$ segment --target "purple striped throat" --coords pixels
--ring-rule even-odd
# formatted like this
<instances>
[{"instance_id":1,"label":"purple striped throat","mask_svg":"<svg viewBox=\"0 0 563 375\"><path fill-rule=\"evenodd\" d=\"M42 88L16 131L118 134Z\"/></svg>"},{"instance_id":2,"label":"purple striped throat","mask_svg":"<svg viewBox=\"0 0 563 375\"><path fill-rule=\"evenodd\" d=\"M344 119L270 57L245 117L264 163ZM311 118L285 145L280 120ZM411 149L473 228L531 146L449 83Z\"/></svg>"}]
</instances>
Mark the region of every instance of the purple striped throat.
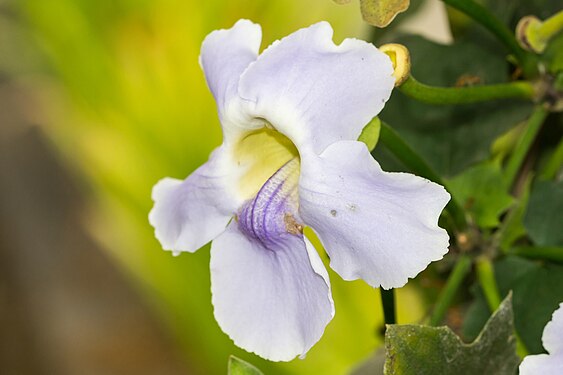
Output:
<instances>
[{"instance_id":1,"label":"purple striped throat","mask_svg":"<svg viewBox=\"0 0 563 375\"><path fill-rule=\"evenodd\" d=\"M298 185L300 160L296 157L288 161L273 174L261 187L255 197L247 201L242 207L237 217L239 228L248 238L259 242L266 248L271 250L272 246L290 236L303 236L303 225L298 214Z\"/></svg>"}]
</instances>

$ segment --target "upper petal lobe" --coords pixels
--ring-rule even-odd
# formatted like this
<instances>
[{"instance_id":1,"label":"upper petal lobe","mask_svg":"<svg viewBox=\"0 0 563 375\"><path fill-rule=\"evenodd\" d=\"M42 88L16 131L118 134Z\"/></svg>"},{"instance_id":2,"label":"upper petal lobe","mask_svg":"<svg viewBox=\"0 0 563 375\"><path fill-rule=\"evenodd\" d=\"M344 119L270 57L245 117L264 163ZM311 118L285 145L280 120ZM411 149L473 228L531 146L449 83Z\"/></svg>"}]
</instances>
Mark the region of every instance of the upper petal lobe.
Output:
<instances>
[{"instance_id":1,"label":"upper petal lobe","mask_svg":"<svg viewBox=\"0 0 563 375\"><path fill-rule=\"evenodd\" d=\"M332 42L332 29L328 23L322 22L296 32L270 46L248 68L241 77L238 90L241 97L248 102L247 112L250 117L263 118L291 139L299 147L311 147L318 154L332 143L341 140L356 140L362 129L382 108L389 96L394 85L393 70L390 59L372 45L360 40L348 39L338 46Z\"/></svg>"},{"instance_id":2,"label":"upper petal lobe","mask_svg":"<svg viewBox=\"0 0 563 375\"><path fill-rule=\"evenodd\" d=\"M238 98L237 89L240 76L250 63L257 58L261 41L261 27L247 20L240 20L230 29L217 30L210 33L205 39L202 45L200 57L200 63L204 71L207 83L216 101L220 117L224 119L230 101Z\"/></svg>"}]
</instances>

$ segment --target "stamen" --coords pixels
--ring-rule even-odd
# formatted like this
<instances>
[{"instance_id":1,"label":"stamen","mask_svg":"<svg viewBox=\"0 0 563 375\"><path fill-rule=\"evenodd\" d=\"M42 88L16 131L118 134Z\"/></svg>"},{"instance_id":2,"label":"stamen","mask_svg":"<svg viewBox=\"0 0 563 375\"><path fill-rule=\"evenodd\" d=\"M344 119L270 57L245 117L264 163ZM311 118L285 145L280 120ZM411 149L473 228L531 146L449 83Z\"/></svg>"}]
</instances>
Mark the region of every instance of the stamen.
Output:
<instances>
[{"instance_id":1,"label":"stamen","mask_svg":"<svg viewBox=\"0 0 563 375\"><path fill-rule=\"evenodd\" d=\"M303 233L303 225L302 225L298 223L293 215L287 212L284 216L284 222L286 227L286 231L291 234L298 235Z\"/></svg>"}]
</instances>

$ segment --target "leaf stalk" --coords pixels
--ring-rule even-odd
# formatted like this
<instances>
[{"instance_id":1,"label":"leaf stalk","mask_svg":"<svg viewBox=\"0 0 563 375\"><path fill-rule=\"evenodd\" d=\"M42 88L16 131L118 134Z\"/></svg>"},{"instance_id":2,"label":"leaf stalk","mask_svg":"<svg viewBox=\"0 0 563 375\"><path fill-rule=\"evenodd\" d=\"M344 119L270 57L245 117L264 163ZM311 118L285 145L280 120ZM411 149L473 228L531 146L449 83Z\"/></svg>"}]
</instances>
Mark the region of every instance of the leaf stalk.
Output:
<instances>
[{"instance_id":1,"label":"leaf stalk","mask_svg":"<svg viewBox=\"0 0 563 375\"><path fill-rule=\"evenodd\" d=\"M529 119L523 134L517 144L509 159L504 172L504 177L508 186L513 186L513 185L520 170L523 162L539 132L543 123L549 113L548 110L541 105L536 106Z\"/></svg>"},{"instance_id":2,"label":"leaf stalk","mask_svg":"<svg viewBox=\"0 0 563 375\"><path fill-rule=\"evenodd\" d=\"M456 294L465 278L471 269L472 262L470 257L466 255L462 255L458 260L449 276L445 286L441 291L439 295L430 319L430 325L435 326L441 323Z\"/></svg>"}]
</instances>

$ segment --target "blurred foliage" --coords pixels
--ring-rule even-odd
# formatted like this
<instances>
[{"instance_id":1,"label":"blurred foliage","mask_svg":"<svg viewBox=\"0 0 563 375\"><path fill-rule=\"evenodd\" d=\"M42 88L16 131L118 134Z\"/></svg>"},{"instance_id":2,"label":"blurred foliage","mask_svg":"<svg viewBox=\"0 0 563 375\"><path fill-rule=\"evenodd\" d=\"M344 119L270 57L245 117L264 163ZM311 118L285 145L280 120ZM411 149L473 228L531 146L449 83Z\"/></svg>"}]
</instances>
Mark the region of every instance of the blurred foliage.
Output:
<instances>
[{"instance_id":1,"label":"blurred foliage","mask_svg":"<svg viewBox=\"0 0 563 375\"><path fill-rule=\"evenodd\" d=\"M455 106L439 106L422 103L409 98L396 89L380 117L388 123L441 175L450 176L456 175L472 164L486 159L489 155L490 143L504 132L525 119L531 110L531 104L522 101L494 102ZM463 83L465 77L484 84L500 83L509 81L509 70L504 55L497 52L492 53L478 42L464 41L456 42L450 46L441 45L416 36L398 36L394 40L408 47L411 55L413 76L424 83L439 86L452 86ZM376 152L376 158L380 158Z\"/></svg>"},{"instance_id":2,"label":"blurred foliage","mask_svg":"<svg viewBox=\"0 0 563 375\"><path fill-rule=\"evenodd\" d=\"M409 7L410 0L360 0L360 7L363 19L367 22L378 27L384 27L391 23L398 13L404 12Z\"/></svg>"},{"instance_id":3,"label":"blurred foliage","mask_svg":"<svg viewBox=\"0 0 563 375\"><path fill-rule=\"evenodd\" d=\"M550 181L540 181L535 185L529 201L529 207L524 218L524 224L534 244L541 246L563 246L563 232L562 228L563 218L563 181L554 182Z\"/></svg>"},{"instance_id":4,"label":"blurred foliage","mask_svg":"<svg viewBox=\"0 0 563 375\"><path fill-rule=\"evenodd\" d=\"M563 266L554 264L537 262L514 256L509 256L497 262L495 266L495 274L501 295L507 295L509 291L513 291L513 304L515 312L515 328L529 352L534 354L543 353L541 338L544 326L551 318L552 313L563 299L563 291L561 287L563 283ZM471 340L475 338L491 313L479 288L475 286L473 290L476 298L468 312L463 331L464 337Z\"/></svg>"},{"instance_id":5,"label":"blurred foliage","mask_svg":"<svg viewBox=\"0 0 563 375\"><path fill-rule=\"evenodd\" d=\"M499 217L510 207L513 202L513 198L507 193L508 188L504 182L501 170L499 165L495 163L484 163L470 167L447 183L448 189L456 200L460 202L468 213L472 216L474 221L479 227L486 228L495 227L499 225Z\"/></svg>"}]
</instances>

